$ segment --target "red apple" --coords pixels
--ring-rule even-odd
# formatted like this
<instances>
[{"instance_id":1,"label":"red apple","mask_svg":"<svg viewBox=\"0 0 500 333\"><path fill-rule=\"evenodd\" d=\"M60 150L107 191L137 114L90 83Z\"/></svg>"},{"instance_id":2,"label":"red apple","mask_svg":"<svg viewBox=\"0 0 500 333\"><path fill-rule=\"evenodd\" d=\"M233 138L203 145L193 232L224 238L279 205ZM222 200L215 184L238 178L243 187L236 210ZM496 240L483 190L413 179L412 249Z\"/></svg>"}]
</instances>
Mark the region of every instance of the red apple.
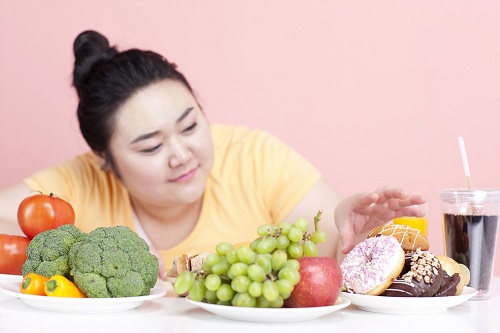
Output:
<instances>
[{"instance_id":1,"label":"red apple","mask_svg":"<svg viewBox=\"0 0 500 333\"><path fill-rule=\"evenodd\" d=\"M335 303L341 290L342 278L342 273L339 265L336 260L330 257L322 256L324 257L307 257L299 258L300 266L299 270L300 276L300 281L296 284L290 297L285 300L285 306L294 308L301 307L308 307L329 306Z\"/></svg>"}]
</instances>

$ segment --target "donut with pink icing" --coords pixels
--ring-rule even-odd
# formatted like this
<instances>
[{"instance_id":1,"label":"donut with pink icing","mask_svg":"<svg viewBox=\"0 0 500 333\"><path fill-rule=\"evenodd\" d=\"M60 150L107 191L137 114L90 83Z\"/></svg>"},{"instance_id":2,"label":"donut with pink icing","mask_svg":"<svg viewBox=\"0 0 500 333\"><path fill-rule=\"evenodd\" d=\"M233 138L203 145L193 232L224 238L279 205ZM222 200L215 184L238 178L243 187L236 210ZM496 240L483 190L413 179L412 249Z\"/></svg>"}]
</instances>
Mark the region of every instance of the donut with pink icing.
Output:
<instances>
[{"instance_id":1,"label":"donut with pink icing","mask_svg":"<svg viewBox=\"0 0 500 333\"><path fill-rule=\"evenodd\" d=\"M389 236L380 236L368 238L356 246L349 252L340 265L343 276L343 286L348 292L369 295L380 295L386 290L399 275L403 268L405 261L405 254L396 238Z\"/></svg>"}]
</instances>

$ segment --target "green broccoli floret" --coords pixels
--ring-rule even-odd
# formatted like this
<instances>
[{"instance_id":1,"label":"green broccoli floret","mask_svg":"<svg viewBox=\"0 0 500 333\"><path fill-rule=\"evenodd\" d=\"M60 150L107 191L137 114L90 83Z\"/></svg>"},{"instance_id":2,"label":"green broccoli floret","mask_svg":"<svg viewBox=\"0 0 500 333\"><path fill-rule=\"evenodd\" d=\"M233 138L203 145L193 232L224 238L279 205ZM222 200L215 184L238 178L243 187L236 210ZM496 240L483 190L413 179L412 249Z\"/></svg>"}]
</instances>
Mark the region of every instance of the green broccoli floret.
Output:
<instances>
[{"instance_id":1,"label":"green broccoli floret","mask_svg":"<svg viewBox=\"0 0 500 333\"><path fill-rule=\"evenodd\" d=\"M82 240L74 244L70 251L69 260L72 275L75 283L88 297L97 298L143 296L149 295L150 291L155 285L158 277L159 265L157 257L150 253L148 244L133 231L129 228L124 226L115 226L113 227L100 227L91 232Z\"/></svg>"},{"instance_id":2,"label":"green broccoli floret","mask_svg":"<svg viewBox=\"0 0 500 333\"><path fill-rule=\"evenodd\" d=\"M23 276L32 272L49 278L55 275L59 274L71 279L70 272L70 268L68 262L68 256L70 249L76 241L85 237L85 234L72 224L65 224L55 229L47 230L36 235L29 244L27 250L27 259L23 265L22 272Z\"/></svg>"}]
</instances>

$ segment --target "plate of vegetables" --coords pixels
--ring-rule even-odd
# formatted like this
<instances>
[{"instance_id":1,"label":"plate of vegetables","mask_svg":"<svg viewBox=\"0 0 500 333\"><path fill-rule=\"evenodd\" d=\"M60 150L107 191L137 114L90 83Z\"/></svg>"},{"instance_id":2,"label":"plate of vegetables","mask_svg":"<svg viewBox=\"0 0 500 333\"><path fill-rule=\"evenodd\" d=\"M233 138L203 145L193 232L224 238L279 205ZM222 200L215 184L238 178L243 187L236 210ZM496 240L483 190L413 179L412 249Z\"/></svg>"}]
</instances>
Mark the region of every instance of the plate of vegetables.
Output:
<instances>
[{"instance_id":1,"label":"plate of vegetables","mask_svg":"<svg viewBox=\"0 0 500 333\"><path fill-rule=\"evenodd\" d=\"M36 309L48 311L72 313L106 313L119 312L131 310L140 306L146 301L162 297L167 293L166 288L159 283L155 287L151 289L150 294L145 296L131 297L102 298L70 297L61 297L36 295L21 293L20 291L21 283L12 283L0 286L0 291L7 295L18 298L23 302L29 306Z\"/></svg>"},{"instance_id":2,"label":"plate of vegetables","mask_svg":"<svg viewBox=\"0 0 500 333\"><path fill-rule=\"evenodd\" d=\"M26 259L22 267L22 282L13 281L1 286L0 291L10 296L16 297L29 306L38 309L49 311L83 313L105 313L131 310L141 305L146 301L164 296L167 292L163 282L158 282L159 259L151 253L146 242L130 228L125 226L99 227L88 233L84 233L72 224L64 224L57 228L40 232L30 241L26 251Z\"/></svg>"},{"instance_id":3,"label":"plate of vegetables","mask_svg":"<svg viewBox=\"0 0 500 333\"><path fill-rule=\"evenodd\" d=\"M20 275L4 274L0 274L0 285L6 284L10 284L16 282L21 282L24 276Z\"/></svg>"}]
</instances>

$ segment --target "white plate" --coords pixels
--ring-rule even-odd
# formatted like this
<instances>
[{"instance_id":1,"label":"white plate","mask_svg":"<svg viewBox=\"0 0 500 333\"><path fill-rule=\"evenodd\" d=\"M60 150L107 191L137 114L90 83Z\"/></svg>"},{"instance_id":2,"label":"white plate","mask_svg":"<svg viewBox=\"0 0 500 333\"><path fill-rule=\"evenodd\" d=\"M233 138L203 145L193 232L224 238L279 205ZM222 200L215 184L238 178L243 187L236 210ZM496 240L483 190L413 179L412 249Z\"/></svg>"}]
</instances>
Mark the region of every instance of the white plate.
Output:
<instances>
[{"instance_id":1,"label":"white plate","mask_svg":"<svg viewBox=\"0 0 500 333\"><path fill-rule=\"evenodd\" d=\"M6 294L20 299L26 304L34 308L42 310L59 312L74 313L107 313L127 311L140 306L146 301L161 297L166 294L166 289L162 287L158 284L151 290L150 295L135 297L109 298L79 298L57 297L39 296L35 295L23 294L19 292L20 283L13 283L0 286L0 291Z\"/></svg>"},{"instance_id":2,"label":"white plate","mask_svg":"<svg viewBox=\"0 0 500 333\"><path fill-rule=\"evenodd\" d=\"M0 275L0 285L6 284L10 284L16 282L22 282L23 276L21 275L2 274L1 274Z\"/></svg>"},{"instance_id":3,"label":"white plate","mask_svg":"<svg viewBox=\"0 0 500 333\"><path fill-rule=\"evenodd\" d=\"M462 293L456 296L436 297L398 297L376 296L364 295L341 292L341 296L350 300L355 307L361 310L380 313L403 314L424 314L444 312L449 308L456 306L468 300L477 294L477 290L469 287L464 287Z\"/></svg>"},{"instance_id":4,"label":"white plate","mask_svg":"<svg viewBox=\"0 0 500 333\"><path fill-rule=\"evenodd\" d=\"M186 301L214 314L222 318L233 320L266 323L282 323L299 322L312 320L337 311L350 305L351 303L348 299L341 297L338 298L336 303L331 306L300 308L253 308L241 307L222 305L218 305L194 301L187 297L186 296Z\"/></svg>"}]
</instances>

